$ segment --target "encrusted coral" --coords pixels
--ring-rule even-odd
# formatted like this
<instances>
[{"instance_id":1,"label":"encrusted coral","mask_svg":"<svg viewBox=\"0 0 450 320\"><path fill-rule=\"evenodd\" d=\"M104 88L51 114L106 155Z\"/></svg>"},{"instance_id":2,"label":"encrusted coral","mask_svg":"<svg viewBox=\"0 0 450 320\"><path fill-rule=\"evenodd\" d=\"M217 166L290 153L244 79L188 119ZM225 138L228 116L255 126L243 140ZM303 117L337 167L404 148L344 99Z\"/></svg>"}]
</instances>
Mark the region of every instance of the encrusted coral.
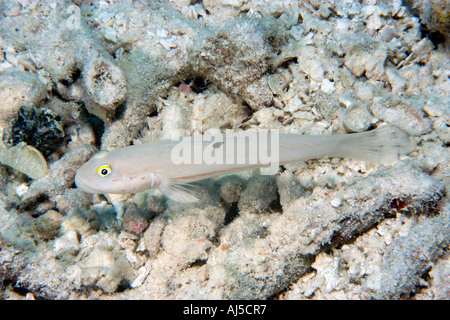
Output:
<instances>
[{"instance_id":1,"label":"encrusted coral","mask_svg":"<svg viewBox=\"0 0 450 320\"><path fill-rule=\"evenodd\" d=\"M115 113L115 109L126 99L126 80L121 70L110 61L100 58L94 58L87 63L84 67L82 76L83 78L83 85L87 93L88 99L86 102L86 106L91 113L104 120L109 120Z\"/></svg>"},{"instance_id":2,"label":"encrusted coral","mask_svg":"<svg viewBox=\"0 0 450 320\"><path fill-rule=\"evenodd\" d=\"M429 1L417 0L408 0L404 2L413 12L418 13L424 24L428 26L431 29L441 32L444 36L448 37L450 33L450 4L448 0L433 0Z\"/></svg>"},{"instance_id":3,"label":"encrusted coral","mask_svg":"<svg viewBox=\"0 0 450 320\"><path fill-rule=\"evenodd\" d=\"M252 19L244 18L230 22L219 29L211 32L204 32L192 48L190 54L192 66L194 73L203 76L216 83L221 89L230 94L240 96L248 103L251 108L257 110L270 104L273 99L266 80L263 76L268 70L270 66L270 59L274 58L281 48L284 41L284 37L274 20L268 19Z\"/></svg>"},{"instance_id":4,"label":"encrusted coral","mask_svg":"<svg viewBox=\"0 0 450 320\"><path fill-rule=\"evenodd\" d=\"M17 145L20 141L37 148L46 158L48 156L59 147L65 135L63 128L60 122L60 117L54 114L51 110L45 109L37 109L33 107L21 107L16 116L11 123L10 138L12 145Z\"/></svg>"}]
</instances>

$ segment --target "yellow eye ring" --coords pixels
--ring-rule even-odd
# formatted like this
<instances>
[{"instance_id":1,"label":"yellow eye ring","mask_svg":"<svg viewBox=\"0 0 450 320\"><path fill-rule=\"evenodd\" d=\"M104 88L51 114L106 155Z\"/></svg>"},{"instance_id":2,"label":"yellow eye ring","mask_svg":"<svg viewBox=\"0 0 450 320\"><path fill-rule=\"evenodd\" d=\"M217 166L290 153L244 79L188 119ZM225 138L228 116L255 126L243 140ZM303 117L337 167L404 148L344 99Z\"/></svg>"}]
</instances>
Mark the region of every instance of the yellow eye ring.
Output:
<instances>
[{"instance_id":1,"label":"yellow eye ring","mask_svg":"<svg viewBox=\"0 0 450 320\"><path fill-rule=\"evenodd\" d=\"M109 175L111 172L111 167L108 165L103 165L99 167L97 171L97 174L101 176L101 177L105 177Z\"/></svg>"}]
</instances>

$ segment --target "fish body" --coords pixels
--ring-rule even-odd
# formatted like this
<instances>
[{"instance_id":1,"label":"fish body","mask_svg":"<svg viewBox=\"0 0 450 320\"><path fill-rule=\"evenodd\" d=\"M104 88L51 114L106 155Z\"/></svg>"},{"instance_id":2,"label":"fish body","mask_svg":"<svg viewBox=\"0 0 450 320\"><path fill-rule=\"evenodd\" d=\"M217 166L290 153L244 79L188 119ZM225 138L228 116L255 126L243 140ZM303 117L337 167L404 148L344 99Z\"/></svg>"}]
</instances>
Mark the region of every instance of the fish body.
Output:
<instances>
[{"instance_id":1,"label":"fish body","mask_svg":"<svg viewBox=\"0 0 450 320\"><path fill-rule=\"evenodd\" d=\"M413 150L412 142L408 134L395 127L387 126L370 131L361 133L325 136L319 136L272 133L260 134L256 136L252 133L222 134L207 136L186 137L179 141L166 140L125 147L110 152L102 151L97 154L78 170L75 178L76 186L85 192L115 194L141 192L155 187L171 199L186 203L198 200L196 196L186 187L189 183L208 178L240 171L297 162L326 156L347 157L375 162L385 159L390 160L402 153L407 153Z\"/></svg>"}]
</instances>

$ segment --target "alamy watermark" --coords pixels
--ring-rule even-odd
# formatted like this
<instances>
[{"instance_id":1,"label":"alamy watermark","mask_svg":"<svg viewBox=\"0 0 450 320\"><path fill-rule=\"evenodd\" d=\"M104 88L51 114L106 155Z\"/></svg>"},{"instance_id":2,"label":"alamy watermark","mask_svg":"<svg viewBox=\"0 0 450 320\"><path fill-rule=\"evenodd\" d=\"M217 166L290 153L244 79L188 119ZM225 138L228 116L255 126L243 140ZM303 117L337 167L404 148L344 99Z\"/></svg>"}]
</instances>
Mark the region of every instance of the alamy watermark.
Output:
<instances>
[{"instance_id":1,"label":"alamy watermark","mask_svg":"<svg viewBox=\"0 0 450 320\"><path fill-rule=\"evenodd\" d=\"M270 167L278 169L279 163L279 130L273 129L269 130L261 130L236 133L231 130L226 130L225 134L217 130L209 130L202 135L196 135L179 138L173 138L174 141L179 141L173 148L171 154L171 159L174 164L179 165L183 164L226 165L233 165ZM179 137L179 133L174 135Z\"/></svg>"}]
</instances>

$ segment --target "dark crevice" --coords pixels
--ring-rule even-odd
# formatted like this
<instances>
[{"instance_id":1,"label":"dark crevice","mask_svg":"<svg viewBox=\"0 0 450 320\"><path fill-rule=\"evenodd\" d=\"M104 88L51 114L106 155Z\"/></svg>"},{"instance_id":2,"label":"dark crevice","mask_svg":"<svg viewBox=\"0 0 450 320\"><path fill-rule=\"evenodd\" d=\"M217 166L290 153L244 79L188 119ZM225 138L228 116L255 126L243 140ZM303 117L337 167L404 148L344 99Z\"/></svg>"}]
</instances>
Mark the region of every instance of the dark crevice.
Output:
<instances>
[{"instance_id":1,"label":"dark crevice","mask_svg":"<svg viewBox=\"0 0 450 320\"><path fill-rule=\"evenodd\" d=\"M294 277L290 283L290 284L285 286L284 288L270 296L265 299L270 300L279 300L282 295L287 292L291 290L291 285L298 281L300 278L304 277L308 274L315 272L316 272L316 270L310 266L306 268L306 269L302 274L297 277ZM316 260L315 259L315 256L311 256L312 261Z\"/></svg>"},{"instance_id":2,"label":"dark crevice","mask_svg":"<svg viewBox=\"0 0 450 320\"><path fill-rule=\"evenodd\" d=\"M189 265L189 268L198 268L206 264L207 262L207 260L203 259L199 259L195 261Z\"/></svg>"},{"instance_id":3,"label":"dark crevice","mask_svg":"<svg viewBox=\"0 0 450 320\"><path fill-rule=\"evenodd\" d=\"M198 94L203 92L208 89L208 88L211 83L208 79L200 77L195 77L193 78L184 80L184 81L179 83L179 85L183 84L183 83L187 85L192 91Z\"/></svg>"},{"instance_id":4,"label":"dark crevice","mask_svg":"<svg viewBox=\"0 0 450 320\"><path fill-rule=\"evenodd\" d=\"M427 37L433 44L436 50L439 44L441 44L445 43L446 36L439 32L440 31L429 30L425 25L421 24L420 26L420 30L423 38Z\"/></svg>"},{"instance_id":5,"label":"dark crevice","mask_svg":"<svg viewBox=\"0 0 450 320\"><path fill-rule=\"evenodd\" d=\"M34 294L33 295L34 299L39 300L46 300L43 296L35 294L35 293L27 289L26 287L22 286L18 283L16 278L9 279L7 278L3 278L5 279L1 279L0 286L0 300L4 299L3 298L2 295L5 294L1 292L7 289L25 298L28 293Z\"/></svg>"},{"instance_id":6,"label":"dark crevice","mask_svg":"<svg viewBox=\"0 0 450 320\"><path fill-rule=\"evenodd\" d=\"M115 292L124 292L126 290L131 288L131 286L129 282L125 279L122 279L122 280L119 284Z\"/></svg>"},{"instance_id":7,"label":"dark crevice","mask_svg":"<svg viewBox=\"0 0 450 320\"><path fill-rule=\"evenodd\" d=\"M270 208L273 212L277 212L281 213L283 212L282 207L280 200L280 196L278 192L277 194L277 198L270 204Z\"/></svg>"},{"instance_id":8,"label":"dark crevice","mask_svg":"<svg viewBox=\"0 0 450 320\"><path fill-rule=\"evenodd\" d=\"M83 119L92 126L94 132L95 142L95 146L100 149L101 143L101 138L104 132L105 128L104 122L99 118L96 116L89 113L84 106L81 108L82 112L81 114Z\"/></svg>"},{"instance_id":9,"label":"dark crevice","mask_svg":"<svg viewBox=\"0 0 450 320\"><path fill-rule=\"evenodd\" d=\"M233 202L228 210L225 215L224 224L225 226L232 222L239 214L238 202Z\"/></svg>"},{"instance_id":10,"label":"dark crevice","mask_svg":"<svg viewBox=\"0 0 450 320\"><path fill-rule=\"evenodd\" d=\"M126 106L126 102L125 102L121 104L114 110L114 114L112 118L112 121L116 121L121 119L123 116L125 112Z\"/></svg>"},{"instance_id":11,"label":"dark crevice","mask_svg":"<svg viewBox=\"0 0 450 320\"><path fill-rule=\"evenodd\" d=\"M291 58L290 58L281 63L280 65L273 69L270 69L269 72L272 73L276 73L280 68L284 69L288 69L290 64L294 63L298 63L298 59L297 57L293 57Z\"/></svg>"},{"instance_id":12,"label":"dark crevice","mask_svg":"<svg viewBox=\"0 0 450 320\"><path fill-rule=\"evenodd\" d=\"M81 70L77 68L75 68L72 72L69 78L68 79L64 79L60 80L60 83L64 85L64 86L68 86L73 83L77 81L81 76Z\"/></svg>"}]
</instances>

